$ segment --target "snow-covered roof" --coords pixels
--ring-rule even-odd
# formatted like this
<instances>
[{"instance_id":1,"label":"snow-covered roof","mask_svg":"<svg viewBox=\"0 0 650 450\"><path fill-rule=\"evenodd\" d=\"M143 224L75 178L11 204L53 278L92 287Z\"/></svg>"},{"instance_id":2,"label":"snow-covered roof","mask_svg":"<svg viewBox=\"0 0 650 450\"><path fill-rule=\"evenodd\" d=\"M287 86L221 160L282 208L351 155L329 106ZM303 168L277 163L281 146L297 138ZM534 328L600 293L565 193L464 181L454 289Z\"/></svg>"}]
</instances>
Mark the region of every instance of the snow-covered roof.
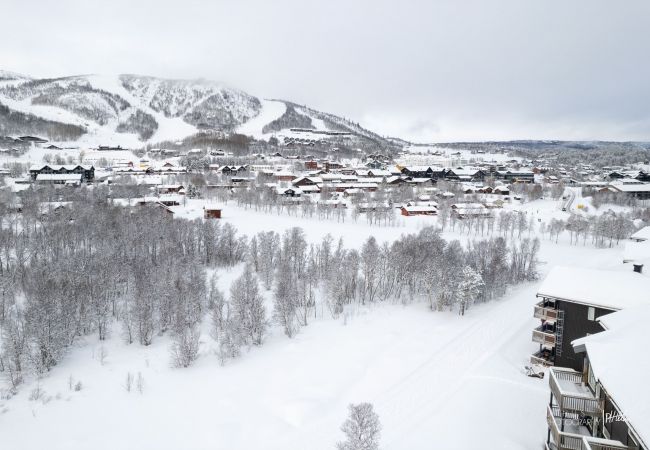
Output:
<instances>
[{"instance_id":1,"label":"snow-covered roof","mask_svg":"<svg viewBox=\"0 0 650 450\"><path fill-rule=\"evenodd\" d=\"M312 183L317 184L322 184L324 180L320 177L302 176L299 177L294 179L292 182L294 185L303 181L306 180Z\"/></svg>"},{"instance_id":2,"label":"snow-covered roof","mask_svg":"<svg viewBox=\"0 0 650 450\"><path fill-rule=\"evenodd\" d=\"M321 175L321 177L324 181L339 180L341 179L341 174L333 173L325 173Z\"/></svg>"},{"instance_id":3,"label":"snow-covered roof","mask_svg":"<svg viewBox=\"0 0 650 450\"><path fill-rule=\"evenodd\" d=\"M314 192L320 192L321 189L319 185L308 185L300 187L300 190L305 193Z\"/></svg>"},{"instance_id":4,"label":"snow-covered roof","mask_svg":"<svg viewBox=\"0 0 650 450\"><path fill-rule=\"evenodd\" d=\"M458 203L451 205L452 210L453 209L461 209L468 210L472 209L477 210L481 210L486 209L484 205L480 203Z\"/></svg>"},{"instance_id":5,"label":"snow-covered roof","mask_svg":"<svg viewBox=\"0 0 650 450\"><path fill-rule=\"evenodd\" d=\"M644 241L629 241L625 243L623 255L623 262L636 262L641 263L650 260L650 240L646 240Z\"/></svg>"},{"instance_id":6,"label":"snow-covered roof","mask_svg":"<svg viewBox=\"0 0 650 450\"><path fill-rule=\"evenodd\" d=\"M509 168L505 170L498 170L497 173L501 174L505 174L509 173L515 175L530 175L534 173L531 169L527 168L513 169L515 168Z\"/></svg>"},{"instance_id":7,"label":"snow-covered roof","mask_svg":"<svg viewBox=\"0 0 650 450\"><path fill-rule=\"evenodd\" d=\"M611 183L610 186L618 191L623 192L650 192L650 184L639 183L635 182L634 183L630 182L623 183Z\"/></svg>"},{"instance_id":8,"label":"snow-covered roof","mask_svg":"<svg viewBox=\"0 0 650 450\"><path fill-rule=\"evenodd\" d=\"M418 184L430 182L433 180L430 178L417 178L415 177L410 180L407 180L408 183L417 184Z\"/></svg>"},{"instance_id":9,"label":"snow-covered roof","mask_svg":"<svg viewBox=\"0 0 650 450\"><path fill-rule=\"evenodd\" d=\"M650 340L650 303L603 316L598 320L606 327L606 331L579 339L573 342L574 347L585 346L595 376L611 397L628 423L642 441L645 449L650 443L650 404L643 388L647 382L647 375L650 371L650 358L642 357L644 347ZM634 361L634 368L630 370L630 361Z\"/></svg>"},{"instance_id":10,"label":"snow-covered roof","mask_svg":"<svg viewBox=\"0 0 650 450\"><path fill-rule=\"evenodd\" d=\"M551 297L568 300L577 303L617 310L644 304L650 304L650 278L646 277L631 270L627 271L615 271L556 266L549 273L538 290L537 296Z\"/></svg>"},{"instance_id":11,"label":"snow-covered roof","mask_svg":"<svg viewBox=\"0 0 650 450\"><path fill-rule=\"evenodd\" d=\"M468 176L470 177L475 175L481 170L477 168L457 168L455 169L451 169L451 171L459 177Z\"/></svg>"},{"instance_id":12,"label":"snow-covered roof","mask_svg":"<svg viewBox=\"0 0 650 450\"><path fill-rule=\"evenodd\" d=\"M403 168L410 171L415 172L425 172L430 169L433 171L440 171L444 170L444 168L439 166L417 165L408 165Z\"/></svg>"},{"instance_id":13,"label":"snow-covered roof","mask_svg":"<svg viewBox=\"0 0 650 450\"><path fill-rule=\"evenodd\" d=\"M41 202L38 207L41 213L46 214L51 211L56 210L60 208L64 208L73 204L69 201L57 201L55 202Z\"/></svg>"},{"instance_id":14,"label":"snow-covered roof","mask_svg":"<svg viewBox=\"0 0 650 450\"><path fill-rule=\"evenodd\" d=\"M633 234L630 238L630 239L637 240L646 240L650 239L650 226L645 226Z\"/></svg>"},{"instance_id":15,"label":"snow-covered roof","mask_svg":"<svg viewBox=\"0 0 650 450\"><path fill-rule=\"evenodd\" d=\"M39 171L47 167L55 171L61 170L62 169L70 171L80 167L84 170L91 170L94 166L74 164L70 165L54 165L47 164L38 166L35 165L31 166L29 170L32 171Z\"/></svg>"},{"instance_id":16,"label":"snow-covered roof","mask_svg":"<svg viewBox=\"0 0 650 450\"><path fill-rule=\"evenodd\" d=\"M277 194L284 194L290 191L294 193L295 194L300 194L304 191L299 187L292 186L290 187L286 187L276 186L275 190Z\"/></svg>"},{"instance_id":17,"label":"snow-covered roof","mask_svg":"<svg viewBox=\"0 0 650 450\"><path fill-rule=\"evenodd\" d=\"M183 196L176 194L163 194L158 197L154 197L152 198L162 202L176 202L181 203L183 200ZM146 197L147 199L150 197Z\"/></svg>"},{"instance_id":18,"label":"snow-covered roof","mask_svg":"<svg viewBox=\"0 0 650 450\"><path fill-rule=\"evenodd\" d=\"M437 212L437 207L432 205L406 205L408 206L403 206L402 208L409 212Z\"/></svg>"}]
</instances>

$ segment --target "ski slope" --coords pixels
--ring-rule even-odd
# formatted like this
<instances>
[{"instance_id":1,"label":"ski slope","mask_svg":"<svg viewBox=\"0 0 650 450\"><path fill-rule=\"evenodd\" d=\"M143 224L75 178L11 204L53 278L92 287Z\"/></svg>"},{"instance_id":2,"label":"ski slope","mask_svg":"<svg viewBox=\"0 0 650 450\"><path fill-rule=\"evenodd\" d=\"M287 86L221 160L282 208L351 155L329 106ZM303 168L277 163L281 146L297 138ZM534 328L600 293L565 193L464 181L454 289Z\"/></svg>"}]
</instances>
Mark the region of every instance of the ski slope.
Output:
<instances>
[{"instance_id":1,"label":"ski slope","mask_svg":"<svg viewBox=\"0 0 650 450\"><path fill-rule=\"evenodd\" d=\"M124 87L118 75L92 75L87 78L94 87L103 90L114 93L126 100L132 105L137 105L138 108L155 118L159 126L150 140L151 142L172 141L179 140L195 133L198 131L194 126L186 122L180 117L167 117L163 114L154 110L143 100L136 97Z\"/></svg>"},{"instance_id":2,"label":"ski slope","mask_svg":"<svg viewBox=\"0 0 650 450\"><path fill-rule=\"evenodd\" d=\"M237 131L238 133L254 137L256 139L262 139L266 136L263 129L266 125L282 116L286 110L286 104L280 101L269 100L261 100L262 108L258 115L238 127Z\"/></svg>"}]
</instances>

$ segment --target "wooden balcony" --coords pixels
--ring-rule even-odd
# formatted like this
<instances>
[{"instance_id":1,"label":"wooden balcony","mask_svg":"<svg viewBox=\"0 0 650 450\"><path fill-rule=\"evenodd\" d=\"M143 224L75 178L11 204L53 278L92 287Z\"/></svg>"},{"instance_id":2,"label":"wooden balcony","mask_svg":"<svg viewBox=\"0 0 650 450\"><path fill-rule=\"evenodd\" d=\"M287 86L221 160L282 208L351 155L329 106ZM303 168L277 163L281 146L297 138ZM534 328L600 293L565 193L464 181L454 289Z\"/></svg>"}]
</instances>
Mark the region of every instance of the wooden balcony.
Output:
<instances>
[{"instance_id":1,"label":"wooden balcony","mask_svg":"<svg viewBox=\"0 0 650 450\"><path fill-rule=\"evenodd\" d=\"M531 355L530 360L531 364L543 365L544 366L549 367L554 365L553 361L547 358L545 358L541 351L539 351Z\"/></svg>"},{"instance_id":2,"label":"wooden balcony","mask_svg":"<svg viewBox=\"0 0 650 450\"><path fill-rule=\"evenodd\" d=\"M626 445L625 445L619 441L606 439L583 437L583 450L627 450L630 448Z\"/></svg>"},{"instance_id":3,"label":"wooden balcony","mask_svg":"<svg viewBox=\"0 0 650 450\"><path fill-rule=\"evenodd\" d=\"M560 410L564 412L578 413L591 416L599 416L602 412L602 402L596 398L589 388L583 382L582 373L576 371L572 369L553 367L549 370L549 383L551 391Z\"/></svg>"},{"instance_id":4,"label":"wooden balcony","mask_svg":"<svg viewBox=\"0 0 650 450\"><path fill-rule=\"evenodd\" d=\"M593 437L590 433L587 427L581 424L580 416L576 413L564 413L557 407L553 407L547 406L547 422L551 432L552 442L546 444L546 450L629 450L627 446L623 444L619 441Z\"/></svg>"},{"instance_id":5,"label":"wooden balcony","mask_svg":"<svg viewBox=\"0 0 650 450\"><path fill-rule=\"evenodd\" d=\"M573 413L566 413L562 417L562 413L558 407L547 406L547 421L553 443L548 447L552 449L563 450L583 450L583 438L588 432L587 428L579 426L579 418L577 414Z\"/></svg>"},{"instance_id":6,"label":"wooden balcony","mask_svg":"<svg viewBox=\"0 0 650 450\"><path fill-rule=\"evenodd\" d=\"M554 332L543 330L545 329L541 326L534 329L532 335L532 341L546 346L550 348L554 347L556 343L556 337Z\"/></svg>"},{"instance_id":7,"label":"wooden balcony","mask_svg":"<svg viewBox=\"0 0 650 450\"><path fill-rule=\"evenodd\" d=\"M558 310L548 306L543 306L544 302L539 302L534 308L534 317L546 321L555 321L558 316Z\"/></svg>"}]
</instances>

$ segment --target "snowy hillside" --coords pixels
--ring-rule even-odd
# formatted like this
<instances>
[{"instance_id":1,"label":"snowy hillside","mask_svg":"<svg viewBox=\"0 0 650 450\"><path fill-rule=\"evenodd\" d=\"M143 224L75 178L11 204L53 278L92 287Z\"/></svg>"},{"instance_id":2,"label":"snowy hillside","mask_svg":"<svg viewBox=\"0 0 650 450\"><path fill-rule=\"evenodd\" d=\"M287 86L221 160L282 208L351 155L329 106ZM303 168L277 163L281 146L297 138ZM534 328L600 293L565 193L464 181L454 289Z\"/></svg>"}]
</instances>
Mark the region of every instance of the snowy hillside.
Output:
<instances>
[{"instance_id":1,"label":"snowy hillside","mask_svg":"<svg viewBox=\"0 0 650 450\"><path fill-rule=\"evenodd\" d=\"M229 130L257 115L260 109L260 100L239 90L224 87L219 84L207 81L169 80L133 75L121 75L120 79L124 87L139 100L157 112L163 113L165 117L179 117L198 128L219 129Z\"/></svg>"},{"instance_id":2,"label":"snowy hillside","mask_svg":"<svg viewBox=\"0 0 650 450\"><path fill-rule=\"evenodd\" d=\"M384 143L388 142L402 144L407 142L383 137L376 133L365 129L358 124L341 117L331 114L321 112L303 105L299 105L290 101L273 99L263 101L262 113L254 120L239 127L238 132L250 135L260 139L267 139L273 135L289 138L321 139L326 133L333 132L348 134L371 142Z\"/></svg>"},{"instance_id":3,"label":"snowy hillside","mask_svg":"<svg viewBox=\"0 0 650 450\"><path fill-rule=\"evenodd\" d=\"M35 134L56 142L73 142L79 145L120 145L130 147L140 146L144 143L179 140L203 130L213 130L242 133L258 139L267 139L279 131L291 134L290 128L303 128L321 131L343 131L370 141L381 140L379 136L337 116L324 113L286 101L264 100L216 82L204 80L176 80L128 74L118 75L82 75L49 79L36 79L6 71L0 71L0 135Z\"/></svg>"},{"instance_id":4,"label":"snowy hillside","mask_svg":"<svg viewBox=\"0 0 650 450\"><path fill-rule=\"evenodd\" d=\"M29 80L30 78L21 74L9 71L4 70L0 70L0 81L22 80Z\"/></svg>"}]
</instances>

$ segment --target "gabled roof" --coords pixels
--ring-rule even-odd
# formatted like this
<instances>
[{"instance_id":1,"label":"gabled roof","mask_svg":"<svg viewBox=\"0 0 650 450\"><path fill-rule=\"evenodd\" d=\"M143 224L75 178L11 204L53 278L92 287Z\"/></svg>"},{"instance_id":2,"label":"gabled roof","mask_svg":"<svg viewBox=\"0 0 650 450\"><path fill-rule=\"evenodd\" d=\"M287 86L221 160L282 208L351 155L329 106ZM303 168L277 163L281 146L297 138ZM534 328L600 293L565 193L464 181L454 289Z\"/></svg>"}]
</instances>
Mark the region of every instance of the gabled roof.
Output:
<instances>
[{"instance_id":1,"label":"gabled roof","mask_svg":"<svg viewBox=\"0 0 650 450\"><path fill-rule=\"evenodd\" d=\"M650 240L645 240L641 241L627 241L625 244L623 254L623 262L632 262L642 264L647 263L650 259Z\"/></svg>"},{"instance_id":2,"label":"gabled roof","mask_svg":"<svg viewBox=\"0 0 650 450\"><path fill-rule=\"evenodd\" d=\"M650 192L650 183L632 182L624 182L620 183L611 183L610 186L618 191L623 192Z\"/></svg>"},{"instance_id":3,"label":"gabled roof","mask_svg":"<svg viewBox=\"0 0 650 450\"><path fill-rule=\"evenodd\" d=\"M405 205L401 207L408 212L437 212L437 207L432 205Z\"/></svg>"},{"instance_id":4,"label":"gabled roof","mask_svg":"<svg viewBox=\"0 0 650 450\"><path fill-rule=\"evenodd\" d=\"M646 226L640 229L631 236L630 239L637 240L646 240L650 239L650 226Z\"/></svg>"},{"instance_id":5,"label":"gabled roof","mask_svg":"<svg viewBox=\"0 0 650 450\"><path fill-rule=\"evenodd\" d=\"M92 165L81 165L77 164L67 165L56 165L46 164L38 166L35 165L30 167L29 171L38 171L42 170L46 167L56 171L63 169L68 171L73 170L79 167L85 170L90 170L94 168Z\"/></svg>"},{"instance_id":6,"label":"gabled roof","mask_svg":"<svg viewBox=\"0 0 650 450\"><path fill-rule=\"evenodd\" d=\"M323 179L319 177L301 176L291 181L294 185L302 181L306 180L314 184L321 184L323 183Z\"/></svg>"},{"instance_id":7,"label":"gabled roof","mask_svg":"<svg viewBox=\"0 0 650 450\"><path fill-rule=\"evenodd\" d=\"M456 168L454 169L450 169L449 173L450 172L452 172L456 175L460 177L465 176L473 176L482 171L478 168Z\"/></svg>"},{"instance_id":8,"label":"gabled roof","mask_svg":"<svg viewBox=\"0 0 650 450\"><path fill-rule=\"evenodd\" d=\"M298 187L293 186L285 187L276 186L275 191L276 189L276 193L280 194L284 194L288 192L286 191L291 191L296 194L302 194L303 191Z\"/></svg>"},{"instance_id":9,"label":"gabled roof","mask_svg":"<svg viewBox=\"0 0 650 450\"><path fill-rule=\"evenodd\" d=\"M367 172L371 175L377 177L386 177L391 176L391 172L389 170L381 169L371 169Z\"/></svg>"}]
</instances>

